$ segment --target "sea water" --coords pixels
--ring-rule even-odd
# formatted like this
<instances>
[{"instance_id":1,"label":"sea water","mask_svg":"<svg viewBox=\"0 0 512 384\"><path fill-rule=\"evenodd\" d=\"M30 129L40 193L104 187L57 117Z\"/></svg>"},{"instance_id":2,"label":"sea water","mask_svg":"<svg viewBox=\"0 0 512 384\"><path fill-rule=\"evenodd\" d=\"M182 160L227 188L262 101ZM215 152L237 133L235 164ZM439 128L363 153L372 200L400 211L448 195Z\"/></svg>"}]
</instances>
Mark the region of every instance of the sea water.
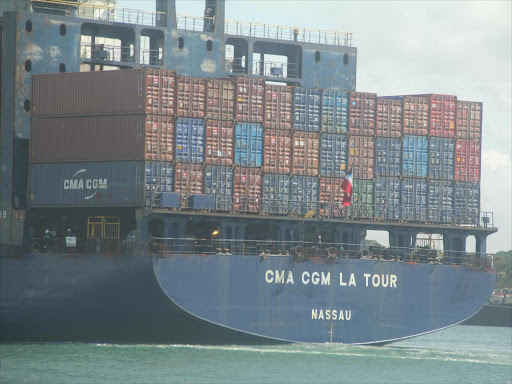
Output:
<instances>
[{"instance_id":1,"label":"sea water","mask_svg":"<svg viewBox=\"0 0 512 384\"><path fill-rule=\"evenodd\" d=\"M77 344L69 343L27 344L0 344L0 383L124 383L322 383L512 383L512 328L503 328L468 326L456 326L442 331L382 346L355 346L336 344L295 344L270 346L148 345Z\"/></svg>"}]
</instances>

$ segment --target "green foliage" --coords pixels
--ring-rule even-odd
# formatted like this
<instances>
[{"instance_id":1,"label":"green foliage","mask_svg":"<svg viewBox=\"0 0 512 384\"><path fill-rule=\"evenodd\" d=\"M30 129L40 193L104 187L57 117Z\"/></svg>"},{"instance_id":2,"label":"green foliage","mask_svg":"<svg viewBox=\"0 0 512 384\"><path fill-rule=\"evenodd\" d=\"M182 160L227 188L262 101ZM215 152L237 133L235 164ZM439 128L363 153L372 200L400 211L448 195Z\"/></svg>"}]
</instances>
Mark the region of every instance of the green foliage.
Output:
<instances>
[{"instance_id":1,"label":"green foliage","mask_svg":"<svg viewBox=\"0 0 512 384\"><path fill-rule=\"evenodd\" d=\"M495 265L498 275L497 283L496 288L500 289L505 288L512 288L512 250L507 251L503 251L496 253L495 257L496 257Z\"/></svg>"}]
</instances>

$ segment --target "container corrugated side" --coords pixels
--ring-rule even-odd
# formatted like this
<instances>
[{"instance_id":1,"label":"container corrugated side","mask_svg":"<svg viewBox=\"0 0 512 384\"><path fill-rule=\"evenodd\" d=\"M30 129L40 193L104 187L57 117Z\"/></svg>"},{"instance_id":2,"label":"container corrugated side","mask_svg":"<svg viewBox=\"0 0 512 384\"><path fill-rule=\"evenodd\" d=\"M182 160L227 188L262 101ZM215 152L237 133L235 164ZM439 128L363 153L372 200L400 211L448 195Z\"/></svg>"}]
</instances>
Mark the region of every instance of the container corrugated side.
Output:
<instances>
[{"instance_id":1,"label":"container corrugated side","mask_svg":"<svg viewBox=\"0 0 512 384\"><path fill-rule=\"evenodd\" d=\"M269 174L265 174L263 178L263 212L268 214L279 215L285 215L289 213L290 209L291 183L291 175Z\"/></svg>"},{"instance_id":2,"label":"container corrugated side","mask_svg":"<svg viewBox=\"0 0 512 384\"><path fill-rule=\"evenodd\" d=\"M481 141L460 139L456 141L455 148L455 180L459 181L480 182L481 149Z\"/></svg>"},{"instance_id":3,"label":"container corrugated side","mask_svg":"<svg viewBox=\"0 0 512 384\"><path fill-rule=\"evenodd\" d=\"M374 217L374 211L373 207L374 201L374 189L373 180L354 180L353 187L352 205L348 207L348 215L353 218L359 218L370 219Z\"/></svg>"},{"instance_id":4,"label":"container corrugated side","mask_svg":"<svg viewBox=\"0 0 512 384\"><path fill-rule=\"evenodd\" d=\"M314 177L300 176L293 176L291 180L291 207L290 214L294 215L303 216L307 214L310 210L317 214L318 209L319 191L318 178Z\"/></svg>"},{"instance_id":5,"label":"container corrugated side","mask_svg":"<svg viewBox=\"0 0 512 384\"><path fill-rule=\"evenodd\" d=\"M395 177L401 177L401 172L402 146L401 139L377 137L376 142L375 169L376 176Z\"/></svg>"},{"instance_id":6,"label":"container corrugated side","mask_svg":"<svg viewBox=\"0 0 512 384\"><path fill-rule=\"evenodd\" d=\"M188 163L202 163L204 160L204 145L205 137L204 120L187 118L178 118L176 121L176 147L175 156L177 161Z\"/></svg>"},{"instance_id":7,"label":"container corrugated side","mask_svg":"<svg viewBox=\"0 0 512 384\"><path fill-rule=\"evenodd\" d=\"M298 175L317 176L319 171L319 134L317 133L295 131L293 135L292 146L292 152L293 174Z\"/></svg>"},{"instance_id":8,"label":"container corrugated side","mask_svg":"<svg viewBox=\"0 0 512 384\"><path fill-rule=\"evenodd\" d=\"M348 169L353 168L353 175L354 179L373 179L374 175L374 154L375 138L366 136L349 136L348 147Z\"/></svg>"},{"instance_id":9,"label":"container corrugated side","mask_svg":"<svg viewBox=\"0 0 512 384\"><path fill-rule=\"evenodd\" d=\"M322 132L338 134L348 134L349 97L349 93L345 91L326 89L322 91L322 124L321 128Z\"/></svg>"},{"instance_id":10,"label":"container corrugated side","mask_svg":"<svg viewBox=\"0 0 512 384\"><path fill-rule=\"evenodd\" d=\"M400 199L401 197L401 187L399 178L384 177L380 177L375 180L374 187L374 201L375 211L374 216L376 220L396 221L401 219Z\"/></svg>"},{"instance_id":11,"label":"container corrugated side","mask_svg":"<svg viewBox=\"0 0 512 384\"><path fill-rule=\"evenodd\" d=\"M320 143L320 172L321 176L342 178L345 177L347 166L347 136L338 134L329 134L325 133L321 135Z\"/></svg>"},{"instance_id":12,"label":"container corrugated side","mask_svg":"<svg viewBox=\"0 0 512 384\"><path fill-rule=\"evenodd\" d=\"M377 136L383 137L396 138L402 136L403 118L403 99L397 99L377 97L376 133Z\"/></svg>"},{"instance_id":13,"label":"container corrugated side","mask_svg":"<svg viewBox=\"0 0 512 384\"><path fill-rule=\"evenodd\" d=\"M205 117L206 107L206 79L183 76L178 76L177 83L177 115L181 117L202 119Z\"/></svg>"},{"instance_id":14,"label":"container corrugated side","mask_svg":"<svg viewBox=\"0 0 512 384\"><path fill-rule=\"evenodd\" d=\"M428 193L428 188L427 181L423 179L415 179L403 178L401 184L401 192L402 220L409 221L423 222L427 221Z\"/></svg>"},{"instance_id":15,"label":"container corrugated side","mask_svg":"<svg viewBox=\"0 0 512 384\"><path fill-rule=\"evenodd\" d=\"M262 195L262 179L261 170L257 168L250 168L236 167L234 173L233 211L238 212L261 213Z\"/></svg>"},{"instance_id":16,"label":"container corrugated side","mask_svg":"<svg viewBox=\"0 0 512 384\"><path fill-rule=\"evenodd\" d=\"M416 136L406 135L403 140L402 145L402 174L404 177L419 178L427 178L428 153L428 141L426 136Z\"/></svg>"},{"instance_id":17,"label":"container corrugated side","mask_svg":"<svg viewBox=\"0 0 512 384\"><path fill-rule=\"evenodd\" d=\"M349 99L349 134L353 135L368 136L374 136L376 123L377 97L375 93L351 92Z\"/></svg>"},{"instance_id":18,"label":"container corrugated side","mask_svg":"<svg viewBox=\"0 0 512 384\"><path fill-rule=\"evenodd\" d=\"M265 128L279 129L292 130L292 108L293 104L292 87L272 84L265 84L265 120L264 124Z\"/></svg>"},{"instance_id":19,"label":"container corrugated side","mask_svg":"<svg viewBox=\"0 0 512 384\"><path fill-rule=\"evenodd\" d=\"M315 132L319 132L321 125L321 95L320 90L316 89L298 87L294 87L293 92L294 101L293 102L293 128L298 131Z\"/></svg>"},{"instance_id":20,"label":"container corrugated side","mask_svg":"<svg viewBox=\"0 0 512 384\"><path fill-rule=\"evenodd\" d=\"M431 94L430 97L431 108L430 113L430 135L432 136L452 138L455 137L456 109L456 96L435 94Z\"/></svg>"},{"instance_id":21,"label":"container corrugated side","mask_svg":"<svg viewBox=\"0 0 512 384\"><path fill-rule=\"evenodd\" d=\"M454 195L455 222L459 225L469 224L470 225L479 225L480 195L480 187L479 183L469 182L455 182Z\"/></svg>"},{"instance_id":22,"label":"container corrugated side","mask_svg":"<svg viewBox=\"0 0 512 384\"><path fill-rule=\"evenodd\" d=\"M483 104L480 102L462 101L457 101L456 134L457 139L458 138L476 140L481 140L482 126L482 120Z\"/></svg>"},{"instance_id":23,"label":"container corrugated side","mask_svg":"<svg viewBox=\"0 0 512 384\"><path fill-rule=\"evenodd\" d=\"M430 180L428 184L428 213L429 221L438 224L451 224L454 220L453 199L454 195L453 188L453 182L438 180Z\"/></svg>"},{"instance_id":24,"label":"container corrugated side","mask_svg":"<svg viewBox=\"0 0 512 384\"><path fill-rule=\"evenodd\" d=\"M264 135L264 171L267 173L290 174L292 165L291 151L292 145L292 131L280 130L266 129Z\"/></svg>"},{"instance_id":25,"label":"container corrugated side","mask_svg":"<svg viewBox=\"0 0 512 384\"><path fill-rule=\"evenodd\" d=\"M216 210L225 211L230 211L232 207L233 183L233 167L219 166L206 166L204 172L204 177L205 195L212 195L216 197Z\"/></svg>"},{"instance_id":26,"label":"container corrugated side","mask_svg":"<svg viewBox=\"0 0 512 384\"><path fill-rule=\"evenodd\" d=\"M207 120L205 129L206 133L206 139L205 160L206 164L229 166L233 165L234 157L234 123L231 121Z\"/></svg>"},{"instance_id":27,"label":"container corrugated side","mask_svg":"<svg viewBox=\"0 0 512 384\"><path fill-rule=\"evenodd\" d=\"M259 167L262 165L263 139L263 130L262 125L253 123L237 123L235 131L235 164L244 167Z\"/></svg>"},{"instance_id":28,"label":"container corrugated side","mask_svg":"<svg viewBox=\"0 0 512 384\"><path fill-rule=\"evenodd\" d=\"M403 96L403 111L404 115L403 132L404 135L428 135L429 130L430 103L428 97L418 96Z\"/></svg>"},{"instance_id":29,"label":"container corrugated side","mask_svg":"<svg viewBox=\"0 0 512 384\"><path fill-rule=\"evenodd\" d=\"M343 207L344 190L340 187L343 182L343 179L337 178L321 177L319 181L319 214L324 217L345 217L345 211Z\"/></svg>"},{"instance_id":30,"label":"container corrugated side","mask_svg":"<svg viewBox=\"0 0 512 384\"><path fill-rule=\"evenodd\" d=\"M168 116L174 116L176 113L176 73L173 71L163 69L149 68L142 69L146 76L146 91L147 95L146 100L146 112L152 114Z\"/></svg>"},{"instance_id":31,"label":"container corrugated side","mask_svg":"<svg viewBox=\"0 0 512 384\"><path fill-rule=\"evenodd\" d=\"M180 205L182 208L187 206L190 195L198 195L203 194L204 187L203 182L203 164L195 164L177 163L175 169L175 192L180 194Z\"/></svg>"},{"instance_id":32,"label":"container corrugated side","mask_svg":"<svg viewBox=\"0 0 512 384\"><path fill-rule=\"evenodd\" d=\"M235 84L232 80L226 79L207 79L207 86L206 109L206 118L209 119L230 121L234 119L235 105Z\"/></svg>"},{"instance_id":33,"label":"container corrugated side","mask_svg":"<svg viewBox=\"0 0 512 384\"><path fill-rule=\"evenodd\" d=\"M145 207L151 207L162 208L162 193L174 192L174 165L170 162L147 161L145 164Z\"/></svg>"},{"instance_id":34,"label":"container corrugated side","mask_svg":"<svg viewBox=\"0 0 512 384\"><path fill-rule=\"evenodd\" d=\"M265 80L245 77L238 77L237 80L236 103L236 120L239 122L245 122L262 123L264 119L264 96Z\"/></svg>"},{"instance_id":35,"label":"container corrugated side","mask_svg":"<svg viewBox=\"0 0 512 384\"><path fill-rule=\"evenodd\" d=\"M432 179L445 180L453 180L454 176L454 166L455 144L454 139L431 137L429 140L429 152L428 173L428 177Z\"/></svg>"},{"instance_id":36,"label":"container corrugated side","mask_svg":"<svg viewBox=\"0 0 512 384\"><path fill-rule=\"evenodd\" d=\"M55 207L107 207L122 206L141 207L144 203L144 161L124 161L122 162L88 162L31 164L30 169L30 180L29 195L30 207L34 208Z\"/></svg>"}]
</instances>

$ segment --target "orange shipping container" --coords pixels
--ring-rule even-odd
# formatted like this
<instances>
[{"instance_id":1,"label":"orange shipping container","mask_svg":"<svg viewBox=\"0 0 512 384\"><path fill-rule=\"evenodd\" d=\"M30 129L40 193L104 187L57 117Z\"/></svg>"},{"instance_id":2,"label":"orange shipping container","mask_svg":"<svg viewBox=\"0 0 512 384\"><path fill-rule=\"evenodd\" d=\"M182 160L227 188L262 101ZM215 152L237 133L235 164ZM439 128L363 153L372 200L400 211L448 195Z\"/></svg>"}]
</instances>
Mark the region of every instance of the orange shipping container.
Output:
<instances>
[{"instance_id":1,"label":"orange shipping container","mask_svg":"<svg viewBox=\"0 0 512 384\"><path fill-rule=\"evenodd\" d=\"M206 116L208 119L221 120L234 120L235 102L235 85L233 81L226 79L210 79L207 81Z\"/></svg>"},{"instance_id":2,"label":"orange shipping container","mask_svg":"<svg viewBox=\"0 0 512 384\"><path fill-rule=\"evenodd\" d=\"M351 92L349 98L349 133L351 134L367 136L373 136L375 133L375 125L377 102L375 93Z\"/></svg>"},{"instance_id":3,"label":"orange shipping container","mask_svg":"<svg viewBox=\"0 0 512 384\"><path fill-rule=\"evenodd\" d=\"M349 164L348 169L352 168L353 172L353 176L355 180L360 179L372 179L374 176L374 154L375 140L373 137L357 136L349 136Z\"/></svg>"},{"instance_id":4,"label":"orange shipping container","mask_svg":"<svg viewBox=\"0 0 512 384\"><path fill-rule=\"evenodd\" d=\"M344 179L321 177L319 187L319 202L320 200L319 209L320 215L326 217L340 217L344 216L344 212L342 202L343 202L344 192L341 186Z\"/></svg>"},{"instance_id":5,"label":"orange shipping container","mask_svg":"<svg viewBox=\"0 0 512 384\"><path fill-rule=\"evenodd\" d=\"M455 180L458 181L479 182L480 180L481 147L481 141L473 140L460 139L456 141L455 156Z\"/></svg>"},{"instance_id":6,"label":"orange shipping container","mask_svg":"<svg viewBox=\"0 0 512 384\"><path fill-rule=\"evenodd\" d=\"M476 140L481 140L482 120L482 111L483 107L481 102L461 101L457 101L456 134L457 138Z\"/></svg>"},{"instance_id":7,"label":"orange shipping container","mask_svg":"<svg viewBox=\"0 0 512 384\"><path fill-rule=\"evenodd\" d=\"M319 133L295 131L293 135L293 174L307 176L317 176L319 172Z\"/></svg>"},{"instance_id":8,"label":"orange shipping container","mask_svg":"<svg viewBox=\"0 0 512 384\"><path fill-rule=\"evenodd\" d=\"M201 78L196 78L184 76L178 76L177 87L177 115L180 117L199 118L201 119L205 117L206 87L206 80Z\"/></svg>"},{"instance_id":9,"label":"orange shipping container","mask_svg":"<svg viewBox=\"0 0 512 384\"><path fill-rule=\"evenodd\" d=\"M262 182L261 169L257 168L253 168L237 167L234 172L233 210L237 212L246 212L257 213L261 212L262 194Z\"/></svg>"},{"instance_id":10,"label":"orange shipping container","mask_svg":"<svg viewBox=\"0 0 512 384\"><path fill-rule=\"evenodd\" d=\"M264 134L264 170L266 173L287 174L291 173L291 159L292 135L291 131L277 130L267 129Z\"/></svg>"},{"instance_id":11,"label":"orange shipping container","mask_svg":"<svg viewBox=\"0 0 512 384\"><path fill-rule=\"evenodd\" d=\"M285 86L270 84L265 84L265 121L264 125L266 128L281 129L285 129L289 130L292 129L292 103L293 99L292 88L291 86Z\"/></svg>"},{"instance_id":12,"label":"orange shipping container","mask_svg":"<svg viewBox=\"0 0 512 384\"><path fill-rule=\"evenodd\" d=\"M234 122L229 121L207 120L206 123L206 164L230 166L233 164L234 144L234 133L233 126Z\"/></svg>"},{"instance_id":13,"label":"orange shipping container","mask_svg":"<svg viewBox=\"0 0 512 384\"><path fill-rule=\"evenodd\" d=\"M242 77L237 77L237 84L236 107L236 120L239 122L245 122L262 123L264 116L264 92L265 82L261 79Z\"/></svg>"},{"instance_id":14,"label":"orange shipping container","mask_svg":"<svg viewBox=\"0 0 512 384\"><path fill-rule=\"evenodd\" d=\"M180 207L187 207L188 198L192 195L203 194L203 172L201 164L197 164L177 163L175 171L175 192L180 194Z\"/></svg>"}]
</instances>

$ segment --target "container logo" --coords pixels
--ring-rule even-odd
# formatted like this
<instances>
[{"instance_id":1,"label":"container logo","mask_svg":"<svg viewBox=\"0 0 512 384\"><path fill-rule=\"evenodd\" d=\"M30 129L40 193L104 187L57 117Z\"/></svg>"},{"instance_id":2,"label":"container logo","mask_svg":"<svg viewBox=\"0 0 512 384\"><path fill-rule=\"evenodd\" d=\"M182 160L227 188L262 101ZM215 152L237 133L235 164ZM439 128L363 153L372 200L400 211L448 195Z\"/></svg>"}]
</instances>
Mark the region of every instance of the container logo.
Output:
<instances>
[{"instance_id":1,"label":"container logo","mask_svg":"<svg viewBox=\"0 0 512 384\"><path fill-rule=\"evenodd\" d=\"M65 190L82 190L95 191L89 195L84 197L84 200L88 200L92 198L96 195L98 189L107 189L108 185L108 179L86 178L77 178L77 176L86 172L86 169L81 169L74 174L70 179L65 179L63 185Z\"/></svg>"}]
</instances>

